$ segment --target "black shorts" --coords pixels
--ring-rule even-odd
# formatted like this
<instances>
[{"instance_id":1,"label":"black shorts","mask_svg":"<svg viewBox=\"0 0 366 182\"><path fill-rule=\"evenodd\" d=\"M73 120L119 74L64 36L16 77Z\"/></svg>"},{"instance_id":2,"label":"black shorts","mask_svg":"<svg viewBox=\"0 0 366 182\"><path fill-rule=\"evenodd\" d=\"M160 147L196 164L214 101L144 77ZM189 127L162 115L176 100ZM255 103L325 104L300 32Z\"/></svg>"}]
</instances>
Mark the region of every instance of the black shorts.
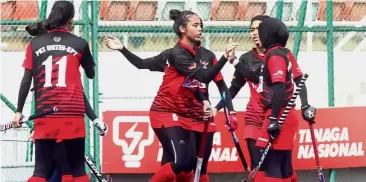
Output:
<instances>
[{"instance_id":1,"label":"black shorts","mask_svg":"<svg viewBox=\"0 0 366 182\"><path fill-rule=\"evenodd\" d=\"M266 176L268 177L284 179L289 178L291 177L293 173L292 158L292 151L290 150L269 150L269 151L263 163L261 170L265 171Z\"/></svg>"},{"instance_id":2,"label":"black shorts","mask_svg":"<svg viewBox=\"0 0 366 182\"><path fill-rule=\"evenodd\" d=\"M178 126L166 128L154 128L154 131L158 138L163 148L163 154L161 164L162 165L168 162L172 162L173 170L176 174L183 171L188 172L196 169L197 159L201 146L202 132L190 131ZM215 133L211 132L207 134L207 138L205 148L203 161L201 170L201 174L207 174L207 168L208 162L212 151L213 139L214 134Z\"/></svg>"},{"instance_id":3,"label":"black shorts","mask_svg":"<svg viewBox=\"0 0 366 182\"><path fill-rule=\"evenodd\" d=\"M35 166L33 174L36 177L46 178L51 177L56 167L60 175L71 175L74 177L78 177L86 175L85 168L84 160L85 146L85 138L80 138L76 139L63 140L62 142L56 143L56 139L39 139L35 140Z\"/></svg>"},{"instance_id":4,"label":"black shorts","mask_svg":"<svg viewBox=\"0 0 366 182\"><path fill-rule=\"evenodd\" d=\"M194 159L196 155L195 156L194 144L195 146L195 141L192 134L192 131L183 129L183 128L179 126L176 126L172 127L166 128L167 133L170 144L172 148L172 153L171 157L172 157L170 162L172 166L172 168L175 174L179 174L180 172L187 171L187 169L191 168L191 163Z\"/></svg>"},{"instance_id":5,"label":"black shorts","mask_svg":"<svg viewBox=\"0 0 366 182\"><path fill-rule=\"evenodd\" d=\"M167 128L163 127L161 128L153 128L155 134L159 140L163 148L163 153L161 163L161 165L163 165L174 160L174 153L171 142L167 133Z\"/></svg>"}]
</instances>

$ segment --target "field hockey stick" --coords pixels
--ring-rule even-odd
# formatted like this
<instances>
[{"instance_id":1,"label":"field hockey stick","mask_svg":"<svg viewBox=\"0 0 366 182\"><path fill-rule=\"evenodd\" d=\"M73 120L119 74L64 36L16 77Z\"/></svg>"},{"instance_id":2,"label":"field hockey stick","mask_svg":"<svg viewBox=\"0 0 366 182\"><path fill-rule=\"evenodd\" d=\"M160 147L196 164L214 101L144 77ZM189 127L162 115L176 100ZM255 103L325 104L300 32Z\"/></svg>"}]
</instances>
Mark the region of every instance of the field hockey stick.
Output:
<instances>
[{"instance_id":1,"label":"field hockey stick","mask_svg":"<svg viewBox=\"0 0 366 182\"><path fill-rule=\"evenodd\" d=\"M21 125L27 122L44 116L57 112L59 110L55 107L50 110L40 112L30 116L29 118L20 122L19 121L19 125ZM15 128L13 124L13 122L8 122L10 123L1 124L0 127L0 131L5 131L12 128Z\"/></svg>"},{"instance_id":2,"label":"field hockey stick","mask_svg":"<svg viewBox=\"0 0 366 182\"><path fill-rule=\"evenodd\" d=\"M98 180L100 182L108 182L102 175L100 171L97 168L91 159L85 154L84 157L85 155L85 161L86 163L93 173Z\"/></svg>"},{"instance_id":3,"label":"field hockey stick","mask_svg":"<svg viewBox=\"0 0 366 182\"><path fill-rule=\"evenodd\" d=\"M195 171L194 182L199 182L200 176L203 160L205 149L206 142L207 140L207 136L208 126L211 118L204 120L204 128L201 140L199 154L197 160L196 169Z\"/></svg>"},{"instance_id":4,"label":"field hockey stick","mask_svg":"<svg viewBox=\"0 0 366 182\"><path fill-rule=\"evenodd\" d=\"M304 74L302 77L298 86L295 90L290 100L287 104L278 122L279 122L280 125L283 124L292 108L295 103L296 99L301 91L309 75L308 74ZM257 165L253 170L250 176L249 181L249 182L253 180L255 177L260 168L264 161L268 153L268 152L272 146L272 138L267 145L267 146L263 152L263 153Z\"/></svg>"},{"instance_id":5,"label":"field hockey stick","mask_svg":"<svg viewBox=\"0 0 366 182\"><path fill-rule=\"evenodd\" d=\"M313 124L309 123L310 132L312 141L312 143L314 150L316 164L317 168L318 178L319 182L325 182L325 179L324 174L322 170L322 165L321 167L319 156L318 150L317 146L318 147L315 136L314 131Z\"/></svg>"},{"instance_id":6,"label":"field hockey stick","mask_svg":"<svg viewBox=\"0 0 366 182\"><path fill-rule=\"evenodd\" d=\"M234 143L239 155L241 161L245 171L249 172L250 170L248 165L246 161L243 153L238 139L234 131L230 128L229 127L229 130L233 138ZM230 127L230 121L228 117L226 103L226 99L225 92L223 92L221 96L223 104L223 108L226 121L226 124Z\"/></svg>"}]
</instances>

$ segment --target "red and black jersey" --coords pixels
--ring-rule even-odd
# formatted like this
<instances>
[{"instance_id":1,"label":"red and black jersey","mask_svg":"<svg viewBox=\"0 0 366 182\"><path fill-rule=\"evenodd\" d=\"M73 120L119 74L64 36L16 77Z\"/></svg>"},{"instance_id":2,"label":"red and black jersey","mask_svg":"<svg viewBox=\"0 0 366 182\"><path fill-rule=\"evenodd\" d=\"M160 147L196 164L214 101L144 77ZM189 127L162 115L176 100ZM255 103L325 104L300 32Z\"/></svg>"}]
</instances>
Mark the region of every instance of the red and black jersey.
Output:
<instances>
[{"instance_id":1,"label":"red and black jersey","mask_svg":"<svg viewBox=\"0 0 366 182\"><path fill-rule=\"evenodd\" d=\"M285 107L287 103L291 98L293 93L294 85L292 75L292 62L289 57L293 54L286 48L279 46L275 46L268 50L265 56L264 65L262 65L260 79L259 91L261 92L260 99L262 106L266 109L271 107L272 103L271 103L273 95L272 85L277 82L285 83L285 91L286 89L284 107ZM298 68L297 70L301 72Z\"/></svg>"},{"instance_id":2,"label":"red and black jersey","mask_svg":"<svg viewBox=\"0 0 366 182\"><path fill-rule=\"evenodd\" d=\"M217 60L215 54L211 51L203 47L198 47L197 52L197 56L199 56L199 59L196 59L196 64L203 68L204 69L208 69L217 64ZM192 88L194 92L198 87L204 95L207 100L209 100L209 91L208 93L209 84L205 84L191 77L187 76L184 85L186 87ZM220 73L216 75L213 81L216 82L223 80L223 76L220 71ZM199 113L196 115L200 114L199 117L194 117L193 120L199 120L203 121L202 105L201 107ZM196 97L194 98L198 103L202 104ZM198 111L196 110L192 110L192 112Z\"/></svg>"},{"instance_id":3,"label":"red and black jersey","mask_svg":"<svg viewBox=\"0 0 366 182\"><path fill-rule=\"evenodd\" d=\"M265 117L265 112L263 108L261 106L259 100L260 102L260 93L258 92L258 88L259 84L251 82L251 81L243 76L239 71L240 70L235 70L233 78L231 84L236 87L240 88L244 86L247 82L250 89L250 98L248 103L246 109L245 121L247 125L252 125L257 127L260 128ZM264 56L259 55L255 49L254 47L253 50L249 51L241 56L238 60L245 66L251 70L255 71L259 69L263 64Z\"/></svg>"},{"instance_id":4,"label":"red and black jersey","mask_svg":"<svg viewBox=\"0 0 366 182\"><path fill-rule=\"evenodd\" d=\"M26 52L26 56L23 67L27 69L32 70L33 74L34 91L36 100L36 112L40 112L57 106L60 111L46 117L84 117L85 110L85 106L81 76L79 69L80 65L85 69L95 66L88 44L85 40L72 34L67 29L56 29L47 33L34 38L28 45Z\"/></svg>"},{"instance_id":5,"label":"red and black jersey","mask_svg":"<svg viewBox=\"0 0 366 182\"><path fill-rule=\"evenodd\" d=\"M162 85L160 87L157 95L151 107L151 111L164 112L170 112L175 113L181 116L197 119L202 119L203 117L202 103L195 98L195 91L199 88L207 94L207 85L193 78L193 75L200 69L206 69L215 64L215 55L210 51L206 49L198 47L191 48L181 42L179 42L175 47L171 49L168 60L169 66L166 67ZM222 79L222 74L217 74L215 80Z\"/></svg>"}]
</instances>

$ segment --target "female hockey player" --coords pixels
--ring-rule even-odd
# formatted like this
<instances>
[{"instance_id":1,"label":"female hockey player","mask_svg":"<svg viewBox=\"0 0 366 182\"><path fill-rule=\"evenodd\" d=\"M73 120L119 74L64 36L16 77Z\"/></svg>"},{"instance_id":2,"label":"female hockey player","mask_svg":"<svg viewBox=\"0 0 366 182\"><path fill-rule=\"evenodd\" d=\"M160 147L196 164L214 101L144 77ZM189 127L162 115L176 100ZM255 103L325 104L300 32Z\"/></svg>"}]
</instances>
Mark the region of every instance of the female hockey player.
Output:
<instances>
[{"instance_id":1,"label":"female hockey player","mask_svg":"<svg viewBox=\"0 0 366 182\"><path fill-rule=\"evenodd\" d=\"M152 71L158 71L163 72L166 66L168 57L171 51L171 49L166 50L157 56L150 58L142 59L130 52L123 46L119 40L113 37L109 37L106 42L107 47L116 50L120 50L125 57L135 66L140 69L148 69ZM217 63L215 56L212 52L198 45L199 46L195 46L196 50L193 50L192 52L197 50L197 55L200 54L201 58L200 62L196 62L199 64L205 69L210 69L213 65ZM206 147L205 151L204 160L202 167L201 174L201 181L208 181L207 168L207 163L211 152L213 136L215 129L214 125L210 125L209 130L208 139L206 143ZM183 128L189 130L193 130L196 140L196 149L198 154L200 146L199 146L201 139L203 128L203 122L196 122L192 123L190 119L181 121ZM203 84L196 80L190 78L185 81L185 87L189 87L193 88L198 87L203 87L200 89L204 94L205 99L208 99L208 94L207 85ZM151 126L152 125L160 141L163 141L167 139L160 139L161 138L167 138L165 128L154 128L155 123L159 123L154 120L151 120ZM227 88L221 74L218 74L214 79L221 92L225 90L227 94ZM171 151L171 145L168 139L167 146L168 150L164 150L162 165L164 165L167 161L171 161L174 159L165 156L174 156L174 153L165 151ZM193 15L193 12L181 12L173 10L170 14L175 14L175 16L180 16L185 14L190 15L189 14ZM189 181L190 176L183 177L181 173L176 180L179 181ZM234 112L231 113L231 118L233 126L231 127L235 128L236 122ZM172 119L172 116L170 120L162 120L167 126L169 122L173 124L177 122ZM202 29L202 23L200 19L199 24L195 26L200 26ZM231 102L230 102L229 106L231 111L233 111ZM193 167L194 169L196 163L194 159ZM198 119L203 119L201 118L195 118ZM192 50L192 48L188 49Z\"/></svg>"},{"instance_id":2,"label":"female hockey player","mask_svg":"<svg viewBox=\"0 0 366 182\"><path fill-rule=\"evenodd\" d=\"M38 36L30 41L27 47L25 59L23 65L25 71L19 91L18 104L17 112L13 120L14 126L19 126L19 123L22 119L22 112L26 98L33 78L36 106L36 112L40 112L55 107L59 108L59 112L34 120L35 158L35 168L32 176L27 182L45 182L48 175L53 172L52 169L54 151L61 143L66 152L68 163L70 169L67 171L68 166L58 166L63 181L85 182L89 180L85 172L84 156L85 138L85 125L84 121L85 105L83 90L80 77L79 65L81 65L84 69L88 78L94 78L94 62L89 49L88 43L84 40L70 33L70 28L73 22L74 12L74 6L71 2L65 1L56 1L53 6L50 14L44 23L49 32ZM95 125L103 131L106 131L107 127L102 121L96 120ZM36 34L37 30L41 30L41 28L37 28L30 31Z\"/></svg>"}]
</instances>

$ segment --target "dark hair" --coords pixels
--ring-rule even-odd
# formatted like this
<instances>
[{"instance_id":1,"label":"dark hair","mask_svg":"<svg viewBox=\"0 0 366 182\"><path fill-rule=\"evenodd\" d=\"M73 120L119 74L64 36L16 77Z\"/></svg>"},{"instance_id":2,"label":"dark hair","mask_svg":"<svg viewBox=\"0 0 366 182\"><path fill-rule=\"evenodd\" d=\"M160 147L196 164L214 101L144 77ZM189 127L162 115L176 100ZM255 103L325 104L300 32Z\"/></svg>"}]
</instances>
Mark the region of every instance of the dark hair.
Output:
<instances>
[{"instance_id":1,"label":"dark hair","mask_svg":"<svg viewBox=\"0 0 366 182\"><path fill-rule=\"evenodd\" d=\"M37 36L41 34L47 33L48 29L47 31L46 25L46 21L45 20L40 22L39 22L35 24L27 25L25 28L25 29L29 34L33 36Z\"/></svg>"},{"instance_id":2,"label":"dark hair","mask_svg":"<svg viewBox=\"0 0 366 182\"><path fill-rule=\"evenodd\" d=\"M45 32L47 30L51 30L57 28L66 24L70 20L74 17L75 11L74 5L71 2L67 1L56 1L53 6L51 12L46 20L43 21L36 24L26 26L26 31L31 35L35 36Z\"/></svg>"},{"instance_id":3,"label":"dark hair","mask_svg":"<svg viewBox=\"0 0 366 182\"><path fill-rule=\"evenodd\" d=\"M184 26L186 26L188 22L188 18L192 15L197 15L197 14L191 11L185 10L187 11L182 11L182 12L178 10L172 9L171 11L170 9L169 15L170 19L174 21L173 27L173 31L180 37L182 33L180 32L179 27L180 26L186 27ZM201 20L201 28L203 28L202 19Z\"/></svg>"},{"instance_id":4,"label":"dark hair","mask_svg":"<svg viewBox=\"0 0 366 182\"><path fill-rule=\"evenodd\" d=\"M254 21L258 21L257 20L262 22L267 19L270 18L269 16L265 15L258 15L254 17L251 19L250 27Z\"/></svg>"}]
</instances>

